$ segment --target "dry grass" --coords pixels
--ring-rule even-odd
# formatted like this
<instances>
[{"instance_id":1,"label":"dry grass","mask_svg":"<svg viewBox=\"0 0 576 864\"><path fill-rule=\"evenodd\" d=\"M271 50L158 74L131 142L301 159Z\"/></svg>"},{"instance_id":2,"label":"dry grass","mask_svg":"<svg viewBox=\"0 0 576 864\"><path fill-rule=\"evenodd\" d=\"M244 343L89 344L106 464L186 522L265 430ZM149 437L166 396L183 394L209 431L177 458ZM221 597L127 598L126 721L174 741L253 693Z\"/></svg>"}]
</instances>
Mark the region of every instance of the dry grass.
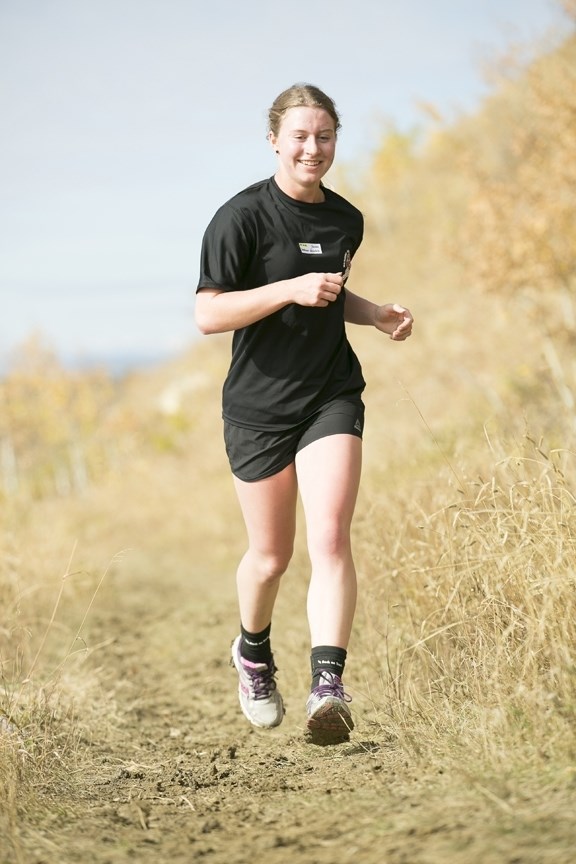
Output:
<instances>
[{"instance_id":1,"label":"dry grass","mask_svg":"<svg viewBox=\"0 0 576 864\"><path fill-rule=\"evenodd\" d=\"M358 538L368 555L360 560L366 594L364 629L369 640L362 653L372 658L373 672L382 682L387 695L379 710L393 721L398 735L413 728L414 716L429 730L427 735L419 734L419 748L436 749L438 737L465 745L468 751L499 764L503 751L529 753L541 759L573 760L576 683L573 648L576 643L575 591L576 567L574 499L566 484L567 460L534 449L533 456L513 455L495 464L485 478L455 483L454 476L436 476L432 497L416 510L414 500L374 501L374 510L390 514L383 535ZM372 691L375 705L381 702Z\"/></svg>"},{"instance_id":2,"label":"dry grass","mask_svg":"<svg viewBox=\"0 0 576 864\"><path fill-rule=\"evenodd\" d=\"M85 662L99 646L89 648L85 639L85 625L108 571L95 574L74 567L75 543L71 549L69 535L61 528L62 506L60 502L36 502L32 509L21 500L5 501L0 549L0 602L3 612L0 636L0 834L10 844L2 861L24 862L30 860L21 839L23 825L34 825L48 813L51 819L64 812L80 771L79 763L86 761L85 745L93 733L112 712L114 704L103 698L96 667Z\"/></svg>"},{"instance_id":3,"label":"dry grass","mask_svg":"<svg viewBox=\"0 0 576 864\"><path fill-rule=\"evenodd\" d=\"M417 315L416 335L405 345L394 345L358 329L351 334L368 379L364 478L353 532L361 590L349 667L363 721L373 734L408 756L424 778L446 771L455 797L431 800L423 824L454 808L457 795L493 805L502 818L502 831L546 831L556 812L568 814L574 798L576 694L576 447L573 411L576 378L569 327L558 335L527 307L524 296L508 296L504 304L471 286L440 235L450 231L459 214L443 212L439 190L446 182L450 151L446 143L418 164L408 162L413 209L396 173L384 192L401 198L408 213L389 234L369 234L352 276L373 297L405 301ZM101 688L98 649L110 635L91 625L95 609L103 621L114 600L105 592L121 549L141 550L164 571L186 570L191 548L209 578L232 570L245 541L220 439L219 393L228 358L228 338L204 340L177 363L128 381L114 401L101 378L93 400L83 382L73 381L92 422L99 392L106 394L106 413L96 438L109 457L95 462L82 483L26 485L5 490L0 557L0 604L5 611L0 632L0 788L2 832L12 839L14 862L25 861L16 824L72 783L78 759L96 727L102 735L117 722L113 688ZM305 623L284 613L289 640L306 643ZM566 286L547 287L552 318L565 306ZM35 463L47 478L55 463L33 439ZM283 609L301 602L307 585L300 579ZM306 553L300 536L293 569L307 569ZM462 198L461 177L447 195L451 207ZM559 836L560 850L540 860L561 861L566 839ZM378 218L380 202L367 200L365 208ZM530 823L526 801L539 801ZM58 426L59 454L67 450ZM68 392L58 372L59 393ZM385 149L379 170L386 173Z\"/></svg>"}]
</instances>

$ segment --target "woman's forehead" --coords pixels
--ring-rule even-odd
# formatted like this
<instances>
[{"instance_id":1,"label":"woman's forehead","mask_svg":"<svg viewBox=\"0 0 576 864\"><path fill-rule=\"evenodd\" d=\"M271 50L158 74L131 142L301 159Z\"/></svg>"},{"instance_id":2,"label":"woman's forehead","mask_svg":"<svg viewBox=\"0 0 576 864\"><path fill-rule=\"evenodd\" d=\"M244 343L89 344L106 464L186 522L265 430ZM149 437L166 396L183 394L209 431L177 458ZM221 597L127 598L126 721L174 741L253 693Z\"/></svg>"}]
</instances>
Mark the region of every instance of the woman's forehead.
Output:
<instances>
[{"instance_id":1,"label":"woman's forehead","mask_svg":"<svg viewBox=\"0 0 576 864\"><path fill-rule=\"evenodd\" d=\"M327 130L335 131L335 124L333 119L329 113L322 108L314 106L296 106L286 110L282 119L281 128L287 130L293 130L297 129L318 131Z\"/></svg>"}]
</instances>

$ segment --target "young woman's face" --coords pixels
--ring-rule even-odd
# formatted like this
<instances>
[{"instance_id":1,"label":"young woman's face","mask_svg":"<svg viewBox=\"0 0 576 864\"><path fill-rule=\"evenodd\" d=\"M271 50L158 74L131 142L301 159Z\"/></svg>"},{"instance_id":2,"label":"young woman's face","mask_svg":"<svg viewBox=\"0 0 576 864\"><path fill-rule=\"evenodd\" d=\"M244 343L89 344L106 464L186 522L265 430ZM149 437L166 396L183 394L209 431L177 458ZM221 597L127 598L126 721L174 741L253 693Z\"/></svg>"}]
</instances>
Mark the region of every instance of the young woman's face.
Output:
<instances>
[{"instance_id":1,"label":"young woman's face","mask_svg":"<svg viewBox=\"0 0 576 864\"><path fill-rule=\"evenodd\" d=\"M305 188L318 187L321 179L327 172L334 161L336 142L335 124L331 117L324 109L312 107L294 107L285 112L277 137L270 133L269 138L274 150L278 151L279 167L279 176L289 186L295 188Z\"/></svg>"}]
</instances>

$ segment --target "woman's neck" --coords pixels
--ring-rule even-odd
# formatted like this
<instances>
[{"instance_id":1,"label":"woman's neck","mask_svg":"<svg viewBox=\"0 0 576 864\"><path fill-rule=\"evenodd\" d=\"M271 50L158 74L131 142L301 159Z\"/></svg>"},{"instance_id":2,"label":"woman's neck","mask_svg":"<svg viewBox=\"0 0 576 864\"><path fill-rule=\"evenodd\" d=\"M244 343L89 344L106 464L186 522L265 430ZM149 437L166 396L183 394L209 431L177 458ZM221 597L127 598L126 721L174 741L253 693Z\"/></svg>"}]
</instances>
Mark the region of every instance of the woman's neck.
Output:
<instances>
[{"instance_id":1,"label":"woman's neck","mask_svg":"<svg viewBox=\"0 0 576 864\"><path fill-rule=\"evenodd\" d=\"M314 204L324 202L325 196L323 189L320 183L309 186L303 186L293 183L288 182L277 172L274 178L278 186L285 194L294 199L301 202Z\"/></svg>"}]
</instances>

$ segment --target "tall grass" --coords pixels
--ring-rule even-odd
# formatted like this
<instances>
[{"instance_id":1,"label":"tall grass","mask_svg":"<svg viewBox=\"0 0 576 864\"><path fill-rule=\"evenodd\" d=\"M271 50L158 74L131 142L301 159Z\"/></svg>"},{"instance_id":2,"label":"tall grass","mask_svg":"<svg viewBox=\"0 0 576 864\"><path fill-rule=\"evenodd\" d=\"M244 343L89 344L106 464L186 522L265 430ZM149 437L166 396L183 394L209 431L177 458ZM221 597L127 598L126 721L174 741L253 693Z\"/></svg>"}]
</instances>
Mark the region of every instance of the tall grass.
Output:
<instances>
[{"instance_id":1,"label":"tall grass","mask_svg":"<svg viewBox=\"0 0 576 864\"><path fill-rule=\"evenodd\" d=\"M93 727L111 708L99 686L97 671L83 663L90 652L84 639L86 622L107 574L106 569L99 577L73 569L75 548L69 553L69 559L61 574L52 572L52 561L61 557L69 538L57 530L53 533L45 531L45 514L37 513L39 520L24 512L21 501L5 505L0 533L0 606L3 611L0 633L0 831L4 860L19 862L28 860L23 843L23 825L33 824L43 813L65 811L73 785L82 742L91 736ZM33 506L41 510L39 502Z\"/></svg>"},{"instance_id":2,"label":"tall grass","mask_svg":"<svg viewBox=\"0 0 576 864\"><path fill-rule=\"evenodd\" d=\"M576 682L576 513L575 505L576 451L549 450L526 434L514 449L487 439L485 460L476 474L474 465L447 466L391 496L389 478L374 473L370 488L371 506L369 517L360 523L357 540L363 587L359 650L368 659L366 683L377 721L407 747L432 755L441 751L444 757L455 744L466 748L470 759L481 758L496 764L505 759L573 759L575 754Z\"/></svg>"},{"instance_id":3,"label":"tall grass","mask_svg":"<svg viewBox=\"0 0 576 864\"><path fill-rule=\"evenodd\" d=\"M375 219L366 263L359 272L381 294L391 290L417 313L414 339L400 359L384 360L369 351L366 364L375 440L368 440L364 507L356 524L363 600L358 638L362 656L369 658L367 684L377 719L407 745L433 754L448 740L461 744L469 754L497 762L507 758L574 760L576 695L575 539L576 451L574 416L576 369L573 359L576 213L572 172L576 126L571 85L576 40L572 35L555 50L541 56L499 86L479 114L419 142L391 134L375 156L365 208ZM543 125L560 130L557 138L540 134Z\"/></svg>"}]
</instances>

